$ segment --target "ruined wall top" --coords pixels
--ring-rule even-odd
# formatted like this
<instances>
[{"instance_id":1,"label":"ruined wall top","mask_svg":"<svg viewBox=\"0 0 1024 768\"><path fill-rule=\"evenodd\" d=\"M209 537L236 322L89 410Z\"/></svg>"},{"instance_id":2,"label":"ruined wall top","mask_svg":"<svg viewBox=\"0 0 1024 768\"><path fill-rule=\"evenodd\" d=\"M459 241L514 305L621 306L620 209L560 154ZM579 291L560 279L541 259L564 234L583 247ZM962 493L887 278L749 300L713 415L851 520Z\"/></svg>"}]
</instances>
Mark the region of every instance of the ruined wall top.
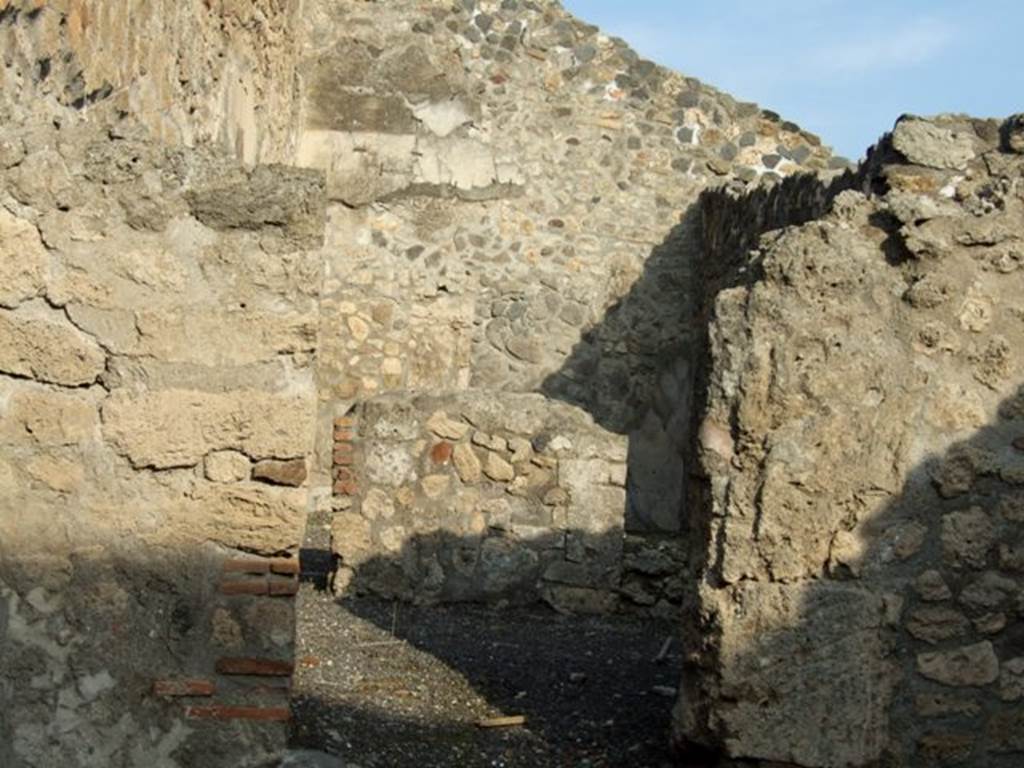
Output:
<instances>
[{"instance_id":1,"label":"ruined wall top","mask_svg":"<svg viewBox=\"0 0 1024 768\"><path fill-rule=\"evenodd\" d=\"M705 566L690 630L695 664L684 679L690 688L680 708L680 731L715 744L731 757L809 766L912 765L1015 765L1023 745L1017 737L1020 662L1015 626L1019 624L1021 487L1024 477L1020 410L1024 339L1024 160L1019 116L1002 121L948 115L927 119L904 116L873 150L859 177L815 189L798 182L779 185L776 196L710 193L705 239L712 271L719 263L711 296L710 355L699 435L708 504L693 530Z\"/></svg>"},{"instance_id":2,"label":"ruined wall top","mask_svg":"<svg viewBox=\"0 0 1024 768\"><path fill-rule=\"evenodd\" d=\"M298 107L295 97L295 69L299 54L298 24L302 3L271 0L124 0L1 0L0 5L0 43L5 65L0 76L0 120L7 124L45 118L68 122L83 118L97 124L116 124L127 119L145 126L153 136L173 146L215 143L248 163L282 161L293 156Z\"/></svg>"}]
</instances>

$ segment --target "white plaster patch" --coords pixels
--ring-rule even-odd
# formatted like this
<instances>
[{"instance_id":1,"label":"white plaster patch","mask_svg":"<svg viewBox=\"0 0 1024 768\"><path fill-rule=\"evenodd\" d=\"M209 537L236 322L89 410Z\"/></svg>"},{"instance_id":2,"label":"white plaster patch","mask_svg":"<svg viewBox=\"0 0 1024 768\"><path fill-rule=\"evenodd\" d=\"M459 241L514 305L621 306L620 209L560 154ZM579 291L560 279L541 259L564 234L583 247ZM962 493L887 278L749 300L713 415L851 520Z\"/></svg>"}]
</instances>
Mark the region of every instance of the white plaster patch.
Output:
<instances>
[{"instance_id":1,"label":"white plaster patch","mask_svg":"<svg viewBox=\"0 0 1024 768\"><path fill-rule=\"evenodd\" d=\"M366 471L368 479L372 482L377 484L396 487L416 479L416 475L412 458L404 452L394 450L392 446L383 443L373 445L366 454Z\"/></svg>"},{"instance_id":2,"label":"white plaster patch","mask_svg":"<svg viewBox=\"0 0 1024 768\"><path fill-rule=\"evenodd\" d=\"M105 692L114 688L116 684L115 680L106 669L94 674L83 676L78 679L77 686L79 693L84 701L88 703L93 701Z\"/></svg>"},{"instance_id":3,"label":"white plaster patch","mask_svg":"<svg viewBox=\"0 0 1024 768\"><path fill-rule=\"evenodd\" d=\"M952 178L947 185L946 185L939 190L940 195L946 198L953 199L956 195L956 188L959 183L964 180L964 176L957 175Z\"/></svg>"},{"instance_id":4,"label":"white plaster patch","mask_svg":"<svg viewBox=\"0 0 1024 768\"><path fill-rule=\"evenodd\" d=\"M458 98L436 103L426 103L413 107L413 116L423 124L425 128L440 137L446 137L457 129L473 121L473 118L466 106Z\"/></svg>"},{"instance_id":5,"label":"white plaster patch","mask_svg":"<svg viewBox=\"0 0 1024 768\"><path fill-rule=\"evenodd\" d=\"M604 90L604 100L614 102L620 101L625 97L625 93L622 89L618 87L617 83L613 80L606 84Z\"/></svg>"}]
</instances>

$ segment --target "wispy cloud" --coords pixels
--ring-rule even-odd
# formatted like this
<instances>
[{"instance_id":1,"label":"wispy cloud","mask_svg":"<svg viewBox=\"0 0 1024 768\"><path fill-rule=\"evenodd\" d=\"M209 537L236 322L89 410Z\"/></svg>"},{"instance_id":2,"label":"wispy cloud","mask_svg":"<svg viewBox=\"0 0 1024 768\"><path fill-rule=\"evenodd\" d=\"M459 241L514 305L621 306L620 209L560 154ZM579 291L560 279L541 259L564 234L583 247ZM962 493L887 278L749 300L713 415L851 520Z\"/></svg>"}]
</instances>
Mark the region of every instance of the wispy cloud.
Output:
<instances>
[{"instance_id":1,"label":"wispy cloud","mask_svg":"<svg viewBox=\"0 0 1024 768\"><path fill-rule=\"evenodd\" d=\"M957 35L956 28L948 21L932 18L915 20L878 33L853 39L844 39L816 49L811 54L811 63L821 72L832 74L858 75L896 70L921 65L938 57L956 41Z\"/></svg>"}]
</instances>

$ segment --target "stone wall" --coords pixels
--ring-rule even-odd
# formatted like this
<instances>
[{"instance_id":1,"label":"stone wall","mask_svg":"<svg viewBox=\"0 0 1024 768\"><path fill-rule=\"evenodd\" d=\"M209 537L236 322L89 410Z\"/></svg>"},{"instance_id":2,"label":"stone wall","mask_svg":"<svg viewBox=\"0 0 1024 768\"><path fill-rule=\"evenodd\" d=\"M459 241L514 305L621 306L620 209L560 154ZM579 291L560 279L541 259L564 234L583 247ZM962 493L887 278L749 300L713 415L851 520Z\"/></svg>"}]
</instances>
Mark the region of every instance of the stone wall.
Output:
<instances>
[{"instance_id":1,"label":"stone wall","mask_svg":"<svg viewBox=\"0 0 1024 768\"><path fill-rule=\"evenodd\" d=\"M368 522L329 498L336 476L353 477L348 466L333 472L332 420L389 393L458 396L505 404L513 393L541 391L548 398L531 400L553 422L566 422L565 403L586 412L590 430L625 446L625 493L587 500L607 542L592 567L612 576L599 580L576 573L570 586L598 589L605 595L590 606L637 606L663 613L679 601L679 583L667 571L681 560L692 380L703 333L694 322L700 223L696 197L708 185L734 177L738 185L776 182L798 169L843 167L815 137L776 116L640 59L624 44L569 16L556 3L311 3L306 7L305 56L299 67L303 115L297 162L325 171L329 203L317 373L321 400L316 487L320 532L334 524L333 551L347 569L370 558L392 563L398 550L435 552L410 519L388 527L388 546L375 533L363 539ZM388 587L381 578L356 579L359 589L431 599L508 599L510 590L416 585L428 566L421 563ZM462 510L453 524L459 537L490 514L480 507L477 488L460 483L449 468L452 485L442 500ZM520 601L550 592L531 563L515 578ZM558 540L568 527L542 516L534 524ZM634 560L655 572L626 574ZM535 436L508 428L508 435L529 441ZM481 566L472 578L491 578ZM357 498L371 490L358 484Z\"/></svg>"},{"instance_id":2,"label":"stone wall","mask_svg":"<svg viewBox=\"0 0 1024 768\"><path fill-rule=\"evenodd\" d=\"M333 539L342 564L335 586L337 593L368 592L421 602L462 601L521 604L543 599L558 610L602 613L620 607L674 616L681 591L679 543L623 536L627 439L604 431L577 408L550 403L538 395L505 395L500 401L475 393L415 397L387 395L362 403L352 414L336 421L334 459L336 470Z\"/></svg>"},{"instance_id":3,"label":"stone wall","mask_svg":"<svg viewBox=\"0 0 1024 768\"><path fill-rule=\"evenodd\" d=\"M96 124L129 117L146 127L152 135L172 146L215 143L247 163L287 161L295 155L299 106L295 97L301 3L267 0L0 0L0 47L5 65L0 71L0 120L8 124L59 113L61 121L87 120Z\"/></svg>"},{"instance_id":4,"label":"stone wall","mask_svg":"<svg viewBox=\"0 0 1024 768\"><path fill-rule=\"evenodd\" d=\"M259 688L238 681L231 671L232 657L291 660L296 563L308 508L307 468L314 443L316 411L314 366L325 198L322 178L314 172L278 166L243 167L216 152L170 149L139 131L47 122L3 126L0 147L0 510L0 713L0 765L208 765L207 754L230 756L238 739L250 746L253 759L280 749L286 732L260 724L287 716L287 691L279 686ZM181 690L196 695L187 707L176 701ZM243 553L280 556L278 560L255 557L238 565Z\"/></svg>"},{"instance_id":5,"label":"stone wall","mask_svg":"<svg viewBox=\"0 0 1024 768\"><path fill-rule=\"evenodd\" d=\"M694 259L699 252L697 194L713 181L738 176L744 184L834 163L816 138L774 115L656 66L548 2L308 2L0 0L0 491L0 765L170 765L258 763L283 744L287 673L292 667L292 606L299 548L340 557L339 585L417 600L547 601L564 610L635 609L667 615L681 598L684 436L676 429L689 415ZM416 439L372 433L390 407L408 408ZM433 432L435 410L472 429L458 441ZM416 473L393 487L378 461L409 461ZM348 451L335 449L335 419L356 418ZM481 466L478 483L458 471L471 455Z\"/></svg>"},{"instance_id":6,"label":"stone wall","mask_svg":"<svg viewBox=\"0 0 1024 768\"><path fill-rule=\"evenodd\" d=\"M700 217L695 203L701 190L724 179L771 184L798 170L843 166L818 139L775 115L641 59L623 43L568 15L555 2L402 3L308 2L305 58L299 66L303 111L298 163L325 171L329 203L318 368L321 401L317 469L318 517L329 527L333 419L383 395L449 394L505 404L510 393L543 392L551 421L564 419L564 403L583 410L609 441L626 438L625 495L606 498L589 514L606 522L616 551L635 545L642 552L678 551L685 524L684 483L692 378L701 334L694 322ZM637 585L627 587L646 605L658 605L664 594ZM455 483L465 514L461 527L483 513ZM352 545L335 529L334 550L344 563ZM373 554L393 560L393 552L374 539ZM478 597L481 593L463 589L440 594Z\"/></svg>"},{"instance_id":7,"label":"stone wall","mask_svg":"<svg viewBox=\"0 0 1024 768\"><path fill-rule=\"evenodd\" d=\"M688 276L697 247L691 210L701 189L734 173L750 180L827 166L830 154L814 137L775 116L637 58L625 45L568 16L553 3L346 3L311 4L308 60L302 67L304 123L298 162L325 170L332 206L328 230L330 279L325 304L325 342L340 345L324 385L344 400L405 387L420 390L441 385L512 391L535 390L582 406L613 432L637 429L651 408L665 351L684 346L692 301ZM423 363L400 368L394 357L438 359L435 374L417 373ZM429 339L444 349L420 352ZM343 358L359 349L358 364Z\"/></svg>"},{"instance_id":8,"label":"stone wall","mask_svg":"<svg viewBox=\"0 0 1024 768\"><path fill-rule=\"evenodd\" d=\"M793 766L1018 764L1021 747L1020 552L1022 282L1021 120L903 119L856 174L796 124L653 64L547 1L111 2L0 0L0 339L0 656L0 765L238 765L238 743L256 765L282 744L299 547L324 550L338 559L335 589L420 601L546 602L564 611L629 610L670 616L684 601L689 665L678 715L678 738L745 762Z\"/></svg>"},{"instance_id":9,"label":"stone wall","mask_svg":"<svg viewBox=\"0 0 1024 768\"><path fill-rule=\"evenodd\" d=\"M808 223L763 234L757 249L741 254L710 250L708 256L738 264L715 296L698 446L702 458L704 514L695 516L695 559L703 563L686 625L691 660L676 717L681 740L711 746L733 759L773 765L1017 765L1020 759L1018 670L1021 579L1016 560L1022 470L1020 400L1024 314L1021 262L1024 164L1014 150L1018 121L1000 123L950 116L931 120L904 117L876 149L865 171L869 198L855 189L816 195L831 202L828 213ZM738 238L708 231L708 244L753 242L757 228ZM793 220L807 218L796 204Z\"/></svg>"}]
</instances>

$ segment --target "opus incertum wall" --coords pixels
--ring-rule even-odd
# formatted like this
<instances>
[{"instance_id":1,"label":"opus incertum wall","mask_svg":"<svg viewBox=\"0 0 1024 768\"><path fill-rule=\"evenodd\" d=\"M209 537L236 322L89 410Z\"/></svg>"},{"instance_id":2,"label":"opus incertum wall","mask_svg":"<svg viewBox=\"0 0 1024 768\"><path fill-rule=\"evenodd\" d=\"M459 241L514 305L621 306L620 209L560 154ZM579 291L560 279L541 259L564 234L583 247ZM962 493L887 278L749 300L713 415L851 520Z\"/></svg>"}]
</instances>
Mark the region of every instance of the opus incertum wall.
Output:
<instances>
[{"instance_id":1,"label":"opus incertum wall","mask_svg":"<svg viewBox=\"0 0 1024 768\"><path fill-rule=\"evenodd\" d=\"M564 611L602 612L625 606L672 617L682 592L679 542L624 535L627 440L602 430L575 407L551 404L539 395L505 395L500 402L474 393L443 396L383 396L362 403L349 415L335 420L333 462L335 466L333 540L342 565L334 586L337 591L369 592L423 602L474 601L521 603L542 599Z\"/></svg>"},{"instance_id":2,"label":"opus incertum wall","mask_svg":"<svg viewBox=\"0 0 1024 768\"><path fill-rule=\"evenodd\" d=\"M799 169L842 166L816 138L767 112L640 60L630 49L547 3L491 3L417 8L410 4L311 3L307 58L300 66L304 124L296 161L324 171L329 201L317 368L321 402L318 435L318 503L333 521L333 549L343 568L335 588L433 601L459 599L521 602L541 598L561 607L638 610L668 615L679 606L693 379L700 357L695 278L700 246L697 193L720 178L778 179ZM396 433L373 432L365 415L394 406L404 423ZM334 417L353 417L359 424L351 449L332 442ZM430 427L438 413L459 426L457 440ZM534 416L525 424L517 413L527 405ZM333 494L339 482L352 493Z\"/></svg>"}]
</instances>

